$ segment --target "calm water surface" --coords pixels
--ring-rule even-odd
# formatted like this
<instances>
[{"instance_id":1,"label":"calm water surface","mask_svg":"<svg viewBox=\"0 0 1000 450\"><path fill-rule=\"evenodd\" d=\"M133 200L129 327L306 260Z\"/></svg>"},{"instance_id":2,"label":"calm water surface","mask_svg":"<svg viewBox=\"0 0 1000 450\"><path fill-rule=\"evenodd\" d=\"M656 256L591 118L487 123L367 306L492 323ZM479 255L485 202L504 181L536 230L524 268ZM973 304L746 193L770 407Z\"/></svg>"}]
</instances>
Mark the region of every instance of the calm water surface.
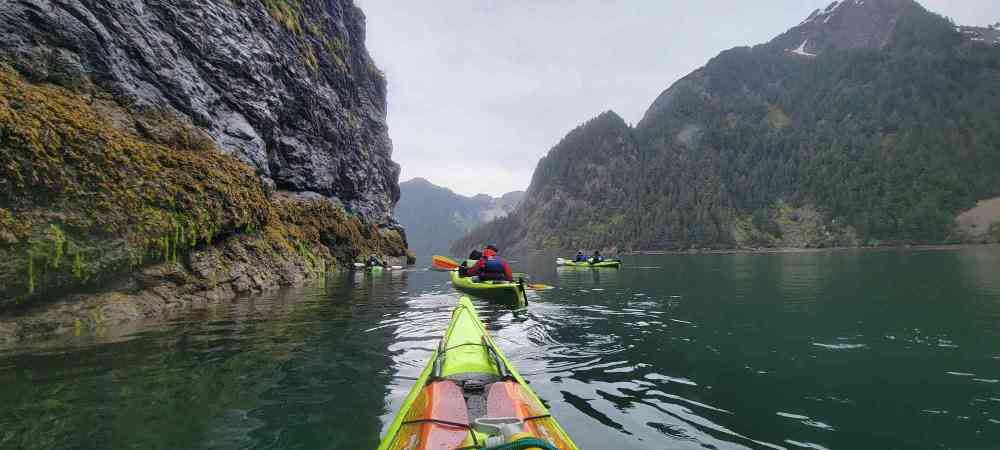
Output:
<instances>
[{"instance_id":1,"label":"calm water surface","mask_svg":"<svg viewBox=\"0 0 1000 450\"><path fill-rule=\"evenodd\" d=\"M629 257L623 270L555 269L552 255L523 258L514 265L559 288L531 295L529 309L516 311L479 301L482 315L498 343L583 449L1000 449L1000 248L980 248L946 252L912 251L760 255L653 256ZM92 334L0 350L0 449L373 449L440 338L456 299L445 274L416 269L378 275L335 275L312 287L284 291L164 321L109 328Z\"/></svg>"}]
</instances>

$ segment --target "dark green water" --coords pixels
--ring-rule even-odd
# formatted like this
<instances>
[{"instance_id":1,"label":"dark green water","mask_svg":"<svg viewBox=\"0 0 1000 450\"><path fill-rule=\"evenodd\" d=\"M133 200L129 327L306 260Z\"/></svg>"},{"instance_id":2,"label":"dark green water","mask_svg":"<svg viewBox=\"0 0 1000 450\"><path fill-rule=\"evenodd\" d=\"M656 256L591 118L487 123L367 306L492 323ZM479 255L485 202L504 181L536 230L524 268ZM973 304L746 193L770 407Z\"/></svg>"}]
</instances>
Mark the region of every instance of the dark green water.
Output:
<instances>
[{"instance_id":1,"label":"dark green water","mask_svg":"<svg viewBox=\"0 0 1000 450\"><path fill-rule=\"evenodd\" d=\"M624 270L554 269L551 255L522 259L516 266L559 288L532 295L530 308L519 312L480 302L483 316L502 348L583 449L998 449L1000 443L1000 251L996 247L942 252L853 252L812 254L668 256L629 257ZM76 337L0 351L0 448L77 449L372 449L439 339L456 298L443 273L412 270L400 273L334 276L314 287L285 291L160 322L105 329L99 335Z\"/></svg>"}]
</instances>

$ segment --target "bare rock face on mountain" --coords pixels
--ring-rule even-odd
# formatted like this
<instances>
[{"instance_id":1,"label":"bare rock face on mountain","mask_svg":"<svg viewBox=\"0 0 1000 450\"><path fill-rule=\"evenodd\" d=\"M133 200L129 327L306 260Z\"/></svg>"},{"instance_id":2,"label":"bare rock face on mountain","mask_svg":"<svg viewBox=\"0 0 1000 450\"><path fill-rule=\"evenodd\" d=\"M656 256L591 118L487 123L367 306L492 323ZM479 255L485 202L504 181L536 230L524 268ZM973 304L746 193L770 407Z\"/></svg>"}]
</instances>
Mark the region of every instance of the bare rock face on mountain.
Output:
<instances>
[{"instance_id":1,"label":"bare rock face on mountain","mask_svg":"<svg viewBox=\"0 0 1000 450\"><path fill-rule=\"evenodd\" d=\"M800 24L773 40L771 44L803 56L814 56L828 49L882 49L888 45L902 11L920 7L914 0L839 0L833 2L825 8L816 10Z\"/></svg>"},{"instance_id":2,"label":"bare rock face on mountain","mask_svg":"<svg viewBox=\"0 0 1000 450\"><path fill-rule=\"evenodd\" d=\"M391 145L385 121L386 81L365 50L364 14L349 0L240 0L168 1L72 0L19 0L0 2L0 57L33 82L49 82L74 89L103 91L135 110L170 111L205 131L219 147L251 165L266 183L290 191L310 191L340 199L351 209L376 222L389 222L393 205L398 199L398 166L391 161Z\"/></svg>"}]
</instances>

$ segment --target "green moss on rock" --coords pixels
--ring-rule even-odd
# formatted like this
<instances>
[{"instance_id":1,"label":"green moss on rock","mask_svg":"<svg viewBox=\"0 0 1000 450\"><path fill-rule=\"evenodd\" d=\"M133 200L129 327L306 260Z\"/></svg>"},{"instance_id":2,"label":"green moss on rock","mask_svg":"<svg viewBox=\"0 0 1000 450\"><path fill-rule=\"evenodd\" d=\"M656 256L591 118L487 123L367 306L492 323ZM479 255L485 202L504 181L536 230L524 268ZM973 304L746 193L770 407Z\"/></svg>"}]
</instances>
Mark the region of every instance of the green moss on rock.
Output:
<instances>
[{"instance_id":1,"label":"green moss on rock","mask_svg":"<svg viewBox=\"0 0 1000 450\"><path fill-rule=\"evenodd\" d=\"M12 212L4 208L0 208L0 247L14 245L27 236L29 229L28 225L22 222L16 220Z\"/></svg>"},{"instance_id":2,"label":"green moss on rock","mask_svg":"<svg viewBox=\"0 0 1000 450\"><path fill-rule=\"evenodd\" d=\"M160 112L136 111L102 103L99 109L88 99L61 87L28 83L12 70L0 68L0 201L0 306L109 279L137 268L163 262L178 263L193 248L207 246L226 236L241 235L277 260L304 258L312 272L322 273L333 260L345 261L370 251L403 256L407 249L399 233L369 226L329 199L305 199L278 194L270 198L252 168L234 157L220 153L202 131Z\"/></svg>"},{"instance_id":3,"label":"green moss on rock","mask_svg":"<svg viewBox=\"0 0 1000 450\"><path fill-rule=\"evenodd\" d=\"M290 31L298 35L302 35L302 27L301 23L302 15L302 4L297 0L262 0L263 4L273 19Z\"/></svg>"},{"instance_id":4,"label":"green moss on rock","mask_svg":"<svg viewBox=\"0 0 1000 450\"><path fill-rule=\"evenodd\" d=\"M277 193L272 199L272 217L265 231L266 239L273 244L294 250L297 243L320 243L331 250L330 257L340 261L351 261L359 257L374 253L379 254L403 256L406 251L406 243L396 230L383 229L363 223L358 217L348 213L342 206L328 199L303 199Z\"/></svg>"}]
</instances>

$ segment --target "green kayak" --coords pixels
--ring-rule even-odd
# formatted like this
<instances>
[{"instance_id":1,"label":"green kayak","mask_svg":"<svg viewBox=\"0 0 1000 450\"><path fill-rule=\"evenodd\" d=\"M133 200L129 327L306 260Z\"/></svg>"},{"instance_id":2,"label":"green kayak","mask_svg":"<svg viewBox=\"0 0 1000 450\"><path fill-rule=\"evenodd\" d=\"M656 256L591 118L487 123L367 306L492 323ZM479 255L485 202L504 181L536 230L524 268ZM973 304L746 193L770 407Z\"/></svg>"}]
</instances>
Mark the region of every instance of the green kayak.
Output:
<instances>
[{"instance_id":1,"label":"green kayak","mask_svg":"<svg viewBox=\"0 0 1000 450\"><path fill-rule=\"evenodd\" d=\"M487 332L469 298L463 296L453 312L447 331L399 411L378 448L382 450L532 449L547 450L577 450L576 446L519 374L501 352Z\"/></svg>"},{"instance_id":2,"label":"green kayak","mask_svg":"<svg viewBox=\"0 0 1000 450\"><path fill-rule=\"evenodd\" d=\"M609 268L620 268L623 263L619 260L607 260L595 263L587 262L577 262L569 259L557 258L556 262L558 266L575 267Z\"/></svg>"},{"instance_id":3,"label":"green kayak","mask_svg":"<svg viewBox=\"0 0 1000 450\"><path fill-rule=\"evenodd\" d=\"M375 273L382 272L383 270L387 270L389 269L382 266L368 266L363 263L354 263L354 270Z\"/></svg>"},{"instance_id":4,"label":"green kayak","mask_svg":"<svg viewBox=\"0 0 1000 450\"><path fill-rule=\"evenodd\" d=\"M486 299L510 304L518 306L525 306L527 303L525 292L525 288L522 282L495 282L491 281L481 282L477 282L474 277L460 277L456 271L451 271L451 280L454 287L459 290L472 295Z\"/></svg>"},{"instance_id":5,"label":"green kayak","mask_svg":"<svg viewBox=\"0 0 1000 450\"><path fill-rule=\"evenodd\" d=\"M359 271L363 271L375 273L386 271L401 270L405 268L402 266L368 266L362 263L354 263L354 270Z\"/></svg>"}]
</instances>

